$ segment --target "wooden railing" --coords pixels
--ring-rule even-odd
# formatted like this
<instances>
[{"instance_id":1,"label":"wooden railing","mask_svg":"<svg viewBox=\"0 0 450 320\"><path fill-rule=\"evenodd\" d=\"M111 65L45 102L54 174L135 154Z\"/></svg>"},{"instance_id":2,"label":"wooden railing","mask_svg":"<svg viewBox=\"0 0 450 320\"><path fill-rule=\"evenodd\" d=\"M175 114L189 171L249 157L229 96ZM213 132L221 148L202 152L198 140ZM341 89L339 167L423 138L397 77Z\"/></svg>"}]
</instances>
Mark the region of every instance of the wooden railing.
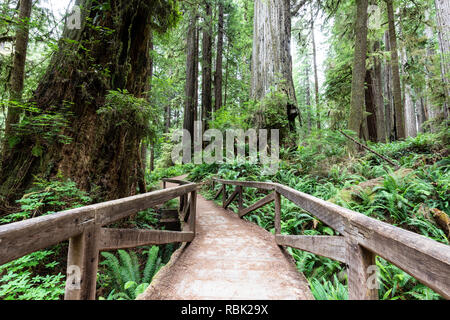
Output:
<instances>
[{"instance_id":1,"label":"wooden railing","mask_svg":"<svg viewBox=\"0 0 450 320\"><path fill-rule=\"evenodd\" d=\"M18 222L6 225L0 226L0 265L37 251L70 239L68 252L67 277L65 296L65 300L90 300L95 299L96 283L99 251L103 251L138 247L141 246L174 243L190 242L195 238L196 196L198 185L186 182L179 182L182 186L84 207ZM170 231L102 228L138 212L163 204L168 201L180 197L185 200L190 192L191 200L188 207L182 203L180 210L182 216L183 232Z\"/></svg>"},{"instance_id":2,"label":"wooden railing","mask_svg":"<svg viewBox=\"0 0 450 320\"><path fill-rule=\"evenodd\" d=\"M378 289L373 282L375 259L377 255L392 263L406 272L447 299L450 299L450 246L442 244L418 234L399 228L301 192L281 184L256 182L243 182L214 179L214 182L222 185L215 198L217 199L222 192L223 199L223 207L227 208L238 196L239 202L239 216L241 217L272 202L275 202L275 238L278 245L292 247L336 260L348 264L348 282L349 300L378 300ZM281 235L281 195L313 215L338 232L339 236L313 236ZM243 208L243 187L254 188L273 192L249 208ZM236 186L231 196L227 198L227 186Z\"/></svg>"}]
</instances>

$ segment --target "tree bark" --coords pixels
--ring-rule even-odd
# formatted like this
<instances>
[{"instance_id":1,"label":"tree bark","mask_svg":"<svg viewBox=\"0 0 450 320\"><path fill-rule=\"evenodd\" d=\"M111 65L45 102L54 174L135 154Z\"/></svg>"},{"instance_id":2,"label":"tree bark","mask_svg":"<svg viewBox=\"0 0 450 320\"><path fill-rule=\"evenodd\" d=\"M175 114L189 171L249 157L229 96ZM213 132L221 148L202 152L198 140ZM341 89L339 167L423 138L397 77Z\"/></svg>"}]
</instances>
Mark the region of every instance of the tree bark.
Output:
<instances>
[{"instance_id":1,"label":"tree bark","mask_svg":"<svg viewBox=\"0 0 450 320\"><path fill-rule=\"evenodd\" d=\"M203 132L208 130L208 123L212 118L212 50L212 6L207 2L205 9L205 25L202 31L203 36L202 43L202 112Z\"/></svg>"},{"instance_id":2,"label":"tree bark","mask_svg":"<svg viewBox=\"0 0 450 320\"><path fill-rule=\"evenodd\" d=\"M224 6L222 2L219 2L218 28L217 42L216 65L216 69L214 79L215 101L215 108L214 106L215 111L219 110L222 106L222 80L223 74L222 70L223 54L224 27Z\"/></svg>"},{"instance_id":3,"label":"tree bark","mask_svg":"<svg viewBox=\"0 0 450 320\"><path fill-rule=\"evenodd\" d=\"M155 168L155 149L153 144L150 149L150 172L153 172Z\"/></svg>"},{"instance_id":4,"label":"tree bark","mask_svg":"<svg viewBox=\"0 0 450 320\"><path fill-rule=\"evenodd\" d=\"M440 116L439 107L434 104L432 95L433 89L432 79L435 76L431 70L427 70L426 77L426 82L427 92L425 106L425 112L427 120L431 120L429 125L431 133L435 133L437 130L436 122ZM429 24L430 22L430 13L428 9L425 12L426 19L429 23L425 24L424 32L426 37L428 41L427 48L427 58L431 64L436 53L434 48L433 41L434 37L435 37L433 29Z\"/></svg>"},{"instance_id":5,"label":"tree bark","mask_svg":"<svg viewBox=\"0 0 450 320\"><path fill-rule=\"evenodd\" d=\"M393 95L394 103L395 119L396 139L406 139L405 121L404 112L404 107L402 101L402 94L400 78L399 62L397 46L397 37L395 27L395 20L393 4L393 0L386 0L388 16L389 33L391 56L392 81L393 87Z\"/></svg>"},{"instance_id":6,"label":"tree bark","mask_svg":"<svg viewBox=\"0 0 450 320\"><path fill-rule=\"evenodd\" d=\"M318 76L317 59L317 53L315 37L314 26L314 17L312 11L311 13L311 35L313 51L313 57L314 79L315 97L316 113L317 129L321 130L320 108L319 84ZM313 11L313 8L310 10Z\"/></svg>"},{"instance_id":7,"label":"tree bark","mask_svg":"<svg viewBox=\"0 0 450 320\"><path fill-rule=\"evenodd\" d=\"M374 59L374 65L371 71L372 84L373 84L372 88L374 99L376 119L376 123L377 141L386 143L386 127L385 108L383 95L382 74L381 62L379 58L375 56ZM374 51L377 52L380 48L380 42L376 40L374 47Z\"/></svg>"},{"instance_id":8,"label":"tree bark","mask_svg":"<svg viewBox=\"0 0 450 320\"><path fill-rule=\"evenodd\" d=\"M368 30L367 26L368 12L368 0L357 0L355 31L356 36L352 80L351 107L348 129L355 132L359 138L362 133L362 127L364 119L365 101L365 90L364 86L365 82L366 70L367 42L367 36Z\"/></svg>"},{"instance_id":9,"label":"tree bark","mask_svg":"<svg viewBox=\"0 0 450 320\"><path fill-rule=\"evenodd\" d=\"M91 0L81 0L77 3L82 9L81 29L65 30L63 36L66 40L60 41L58 52L53 56L47 71L34 94L32 101L43 113L57 114L64 118L67 124L61 127L60 133L71 139L69 144L58 139L52 140L46 137L51 131L23 135L12 151L11 156L3 162L0 174L1 193L4 199L12 201L34 182L34 176L51 177L59 172L76 182L81 189L89 191L93 186L98 187L100 199L105 200L125 197L136 193L140 166L139 158L140 144L146 129L133 122L133 114L125 119L120 116L99 114L97 111L105 105L105 97L109 90L125 89L134 97L145 98L148 91L149 63L149 49L151 30L155 12L171 14L172 9L163 7L154 7L160 4L139 0L98 1L99 4L108 2L111 7L93 5ZM130 126L119 124L125 120L134 123ZM85 22L89 17L90 25Z\"/></svg>"},{"instance_id":10,"label":"tree bark","mask_svg":"<svg viewBox=\"0 0 450 320\"><path fill-rule=\"evenodd\" d=\"M427 121L425 107L425 99L422 93L422 95L420 98L417 110L418 128L418 133L425 133L424 126L423 126L425 121Z\"/></svg>"},{"instance_id":11,"label":"tree bark","mask_svg":"<svg viewBox=\"0 0 450 320\"><path fill-rule=\"evenodd\" d=\"M307 122L308 134L311 134L312 126L312 119L311 97L310 82L309 73L310 71L309 66L310 65L306 66L306 72L305 76L306 80L305 86L306 84L306 98L307 118Z\"/></svg>"},{"instance_id":12,"label":"tree bark","mask_svg":"<svg viewBox=\"0 0 450 320\"><path fill-rule=\"evenodd\" d=\"M279 107L285 109L287 120L286 125L280 125L275 129L280 129L280 136L283 141L289 131L295 131L295 120L299 115L294 88L292 72L291 41L291 27L290 4L290 0L254 0L254 7L253 52L252 57L251 98L258 101L262 100L270 93L271 87L285 95L288 101L286 106ZM261 109L255 119L256 126L269 128L264 117L264 111Z\"/></svg>"},{"instance_id":13,"label":"tree bark","mask_svg":"<svg viewBox=\"0 0 450 320\"><path fill-rule=\"evenodd\" d=\"M366 77L365 81L367 86L365 90L366 112L370 113L367 117L367 127L368 139L373 142L378 142L377 129L377 123L378 121L376 111L376 98L374 94L375 88L374 90L375 85L370 70L366 70Z\"/></svg>"},{"instance_id":14,"label":"tree bark","mask_svg":"<svg viewBox=\"0 0 450 320\"><path fill-rule=\"evenodd\" d=\"M191 16L188 29L187 35L186 72L185 95L186 102L185 100L184 116L183 129L187 130L191 135L192 138L194 133L195 110L196 102L195 104L196 96L195 92L196 90L196 78L198 65L195 63L198 55L198 50L196 50L196 37L197 21L197 17L195 12L191 12Z\"/></svg>"},{"instance_id":15,"label":"tree bark","mask_svg":"<svg viewBox=\"0 0 450 320\"><path fill-rule=\"evenodd\" d=\"M449 79L450 65L450 4L448 0L435 0L437 26L439 45L441 53L441 72L444 88L444 102L442 111L444 119L448 119L449 115L449 107L450 85Z\"/></svg>"},{"instance_id":16,"label":"tree bark","mask_svg":"<svg viewBox=\"0 0 450 320\"><path fill-rule=\"evenodd\" d=\"M168 104L165 109L165 128L164 133L168 133L170 132L171 122L171 106L172 105Z\"/></svg>"},{"instance_id":17,"label":"tree bark","mask_svg":"<svg viewBox=\"0 0 450 320\"><path fill-rule=\"evenodd\" d=\"M385 59L384 64L384 76L385 74L384 88L386 100L385 106L386 116L386 133L388 142L395 140L395 124L394 109L391 84L392 82L392 71L391 64L388 59ZM386 30L384 38L385 50L390 52L390 47L389 32Z\"/></svg>"},{"instance_id":18,"label":"tree bark","mask_svg":"<svg viewBox=\"0 0 450 320\"><path fill-rule=\"evenodd\" d=\"M415 109L415 105L413 99L413 94L411 86L408 82L407 74L404 66L407 64L407 58L406 47L402 51L402 72L404 76L403 87L404 106L405 114L405 125L406 137L417 137L417 122Z\"/></svg>"},{"instance_id":19,"label":"tree bark","mask_svg":"<svg viewBox=\"0 0 450 320\"><path fill-rule=\"evenodd\" d=\"M199 103L199 51L199 47L200 29L196 26L195 33L195 42L194 53L195 51L194 60L194 70L195 74L194 79L195 83L194 94L194 121L200 121L199 114L200 116Z\"/></svg>"},{"instance_id":20,"label":"tree bark","mask_svg":"<svg viewBox=\"0 0 450 320\"><path fill-rule=\"evenodd\" d=\"M14 55L10 83L11 86L10 91L10 100L20 103L22 102L22 97L24 86L25 69L28 46L29 38L29 25L32 8L32 0L20 0L19 7L19 15L17 27ZM4 154L8 149L8 139L11 132L12 126L18 123L20 119L21 109L11 104L8 108L7 117L5 123L5 130L3 150ZM2 156L5 157L6 153Z\"/></svg>"}]
</instances>

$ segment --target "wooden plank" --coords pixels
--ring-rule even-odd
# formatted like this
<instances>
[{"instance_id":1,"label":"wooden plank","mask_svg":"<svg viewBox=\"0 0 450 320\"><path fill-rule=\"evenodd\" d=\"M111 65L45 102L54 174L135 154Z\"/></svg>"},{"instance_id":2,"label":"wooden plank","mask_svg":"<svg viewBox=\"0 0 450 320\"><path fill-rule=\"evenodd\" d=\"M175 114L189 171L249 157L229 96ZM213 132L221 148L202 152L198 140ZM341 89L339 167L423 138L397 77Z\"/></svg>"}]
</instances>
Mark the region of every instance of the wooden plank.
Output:
<instances>
[{"instance_id":1,"label":"wooden plank","mask_svg":"<svg viewBox=\"0 0 450 320\"><path fill-rule=\"evenodd\" d=\"M44 249L73 237L79 235L94 223L95 217L95 212L91 208L83 207L59 213L35 218L0 226L0 265L16 259L33 252Z\"/></svg>"},{"instance_id":2,"label":"wooden plank","mask_svg":"<svg viewBox=\"0 0 450 320\"><path fill-rule=\"evenodd\" d=\"M359 244L400 268L447 299L450 299L450 246L435 241L423 236L359 214L356 214L349 224L347 234Z\"/></svg>"},{"instance_id":3,"label":"wooden plank","mask_svg":"<svg viewBox=\"0 0 450 320\"><path fill-rule=\"evenodd\" d=\"M239 194L239 190L237 188L232 194L228 200L227 200L223 206L224 209L227 209L229 205L233 202L238 195Z\"/></svg>"},{"instance_id":4,"label":"wooden plank","mask_svg":"<svg viewBox=\"0 0 450 320\"><path fill-rule=\"evenodd\" d=\"M302 250L338 261L346 263L346 249L345 238L340 236L306 236L284 235L276 235L276 241L278 245L282 246L286 246Z\"/></svg>"},{"instance_id":5,"label":"wooden plank","mask_svg":"<svg viewBox=\"0 0 450 320\"><path fill-rule=\"evenodd\" d=\"M194 237L195 236L196 230L196 220L197 212L196 214L197 206L197 192L195 191L194 190L191 194L190 213L188 222L190 231L194 233Z\"/></svg>"},{"instance_id":6,"label":"wooden plank","mask_svg":"<svg viewBox=\"0 0 450 320\"><path fill-rule=\"evenodd\" d=\"M126 198L69 210L49 215L0 226L0 265L16 259L33 252L44 249L81 234L88 227L95 222L101 226L107 225L133 214L153 206L164 203L177 197L193 191L197 189L196 183L187 185Z\"/></svg>"},{"instance_id":7,"label":"wooden plank","mask_svg":"<svg viewBox=\"0 0 450 320\"><path fill-rule=\"evenodd\" d=\"M65 300L95 300L96 296L96 286L98 263L100 227L96 224L92 225L80 235L70 238L67 265L67 279L65 291Z\"/></svg>"},{"instance_id":8,"label":"wooden plank","mask_svg":"<svg viewBox=\"0 0 450 320\"><path fill-rule=\"evenodd\" d=\"M276 191L274 195L275 207L275 217L274 221L275 233L276 235L281 234L281 195L277 192Z\"/></svg>"},{"instance_id":9,"label":"wooden plank","mask_svg":"<svg viewBox=\"0 0 450 320\"><path fill-rule=\"evenodd\" d=\"M239 211L239 215L241 218L250 213L270 203L275 200L275 198L274 193L272 193L270 194L253 205L247 208L240 212Z\"/></svg>"},{"instance_id":10,"label":"wooden plank","mask_svg":"<svg viewBox=\"0 0 450 320\"><path fill-rule=\"evenodd\" d=\"M338 206L331 203L282 185L276 184L276 191L306 211L314 215L326 224L339 232L339 233L344 234L347 217L351 215L352 211Z\"/></svg>"},{"instance_id":11,"label":"wooden plank","mask_svg":"<svg viewBox=\"0 0 450 320\"><path fill-rule=\"evenodd\" d=\"M346 218L350 210L340 207L331 203L282 185L274 183L260 182L238 181L233 181L216 179L217 182L226 185L231 185L255 188L263 190L274 190L276 191L305 210L316 216L328 225L341 233L344 233L344 229Z\"/></svg>"},{"instance_id":12,"label":"wooden plank","mask_svg":"<svg viewBox=\"0 0 450 320\"><path fill-rule=\"evenodd\" d=\"M375 254L359 245L357 242L350 238L346 238L346 245L347 257L346 257L348 268L348 290L349 300L378 300L378 287L376 269Z\"/></svg>"},{"instance_id":13,"label":"wooden plank","mask_svg":"<svg viewBox=\"0 0 450 320\"><path fill-rule=\"evenodd\" d=\"M122 229L114 229L102 228L100 231L100 239L99 250L102 251L122 249L133 248L150 245L157 245L173 243L189 242L194 239L194 232L178 232L172 231L150 230Z\"/></svg>"},{"instance_id":14,"label":"wooden plank","mask_svg":"<svg viewBox=\"0 0 450 320\"><path fill-rule=\"evenodd\" d=\"M165 183L170 183L182 185L186 185L191 184L191 182L182 180L168 178L164 178L161 180Z\"/></svg>"}]
</instances>

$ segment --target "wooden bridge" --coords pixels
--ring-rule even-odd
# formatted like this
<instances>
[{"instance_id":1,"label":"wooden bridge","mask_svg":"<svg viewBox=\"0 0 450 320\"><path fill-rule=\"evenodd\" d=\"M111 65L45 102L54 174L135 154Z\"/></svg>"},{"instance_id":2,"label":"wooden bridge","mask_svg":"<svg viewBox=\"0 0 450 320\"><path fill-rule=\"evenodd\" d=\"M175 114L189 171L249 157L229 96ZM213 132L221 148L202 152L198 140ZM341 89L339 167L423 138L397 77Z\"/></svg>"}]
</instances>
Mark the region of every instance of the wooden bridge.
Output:
<instances>
[{"instance_id":1,"label":"wooden bridge","mask_svg":"<svg viewBox=\"0 0 450 320\"><path fill-rule=\"evenodd\" d=\"M180 180L164 179L164 190L75 209L6 225L0 227L0 265L34 252L70 239L65 300L95 299L99 251L112 250L171 243L182 243L169 262L157 275L145 293L139 297L140 300L159 299L247 299L313 299L306 280L296 269L292 259L282 247L292 247L346 263L348 267L348 287L350 299L378 299L378 292L371 284L372 269L377 255L399 267L444 297L450 300L450 247L420 235L404 230L276 183L246 182L215 180L221 187L215 199L222 194L223 204L222 208L196 194L199 185ZM179 218L183 231L168 231L106 228L111 224L143 210L157 206L180 197ZM302 236L281 234L281 196L286 198L318 218L337 232L338 236ZM239 218L272 202L275 202L275 235ZM243 208L243 188L254 188L265 191L269 195L248 208ZM239 204L239 211L237 215L227 209L235 199Z\"/></svg>"}]
</instances>

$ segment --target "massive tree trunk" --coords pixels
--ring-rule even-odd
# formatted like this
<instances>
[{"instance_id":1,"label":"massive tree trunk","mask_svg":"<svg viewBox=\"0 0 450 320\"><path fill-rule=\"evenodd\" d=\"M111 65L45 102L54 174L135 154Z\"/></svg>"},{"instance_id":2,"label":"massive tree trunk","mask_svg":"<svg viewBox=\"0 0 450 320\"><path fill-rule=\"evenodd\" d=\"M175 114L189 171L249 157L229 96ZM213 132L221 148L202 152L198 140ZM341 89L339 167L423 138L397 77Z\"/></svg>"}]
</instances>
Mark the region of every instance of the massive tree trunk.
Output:
<instances>
[{"instance_id":1,"label":"massive tree trunk","mask_svg":"<svg viewBox=\"0 0 450 320\"><path fill-rule=\"evenodd\" d=\"M24 84L25 69L29 37L29 21L32 9L32 0L20 0L19 15L16 34L15 48L10 82L11 86L10 93L10 100L21 103L22 99ZM7 157L6 153L8 148L8 141L11 131L12 126L18 123L20 118L21 109L11 104L8 108L7 117L5 123L5 130L3 150L3 157Z\"/></svg>"},{"instance_id":2,"label":"massive tree trunk","mask_svg":"<svg viewBox=\"0 0 450 320\"><path fill-rule=\"evenodd\" d=\"M224 93L224 100L223 105L227 106L228 91L228 87L229 69L229 63L230 59L229 58L229 53L230 41L231 40L227 39L226 59L225 70L225 74Z\"/></svg>"},{"instance_id":3,"label":"massive tree trunk","mask_svg":"<svg viewBox=\"0 0 450 320\"><path fill-rule=\"evenodd\" d=\"M203 33L202 46L202 112L203 128L203 132L208 129L208 122L212 119L211 114L212 116L212 9L211 5L207 3L205 10L205 16L204 21L205 25L202 32Z\"/></svg>"},{"instance_id":4,"label":"massive tree trunk","mask_svg":"<svg viewBox=\"0 0 450 320\"><path fill-rule=\"evenodd\" d=\"M429 126L432 133L436 132L437 130L436 122L439 117L439 107L435 105L433 97L432 98L433 86L432 80L434 76L435 76L431 70L427 69L426 76L426 85L427 91L425 107L425 113L427 120L431 120ZM425 10L425 17L428 22L425 26L424 31L426 37L428 41L427 48L427 59L431 65L435 55L434 42L433 40L435 36L432 26L430 24L430 14L429 10Z\"/></svg>"},{"instance_id":5,"label":"massive tree trunk","mask_svg":"<svg viewBox=\"0 0 450 320\"><path fill-rule=\"evenodd\" d=\"M219 4L218 29L217 42L216 65L216 69L214 77L215 102L215 111L219 110L222 106L222 82L223 74L222 70L223 54L224 27L224 6L221 1Z\"/></svg>"},{"instance_id":6,"label":"massive tree trunk","mask_svg":"<svg viewBox=\"0 0 450 320\"><path fill-rule=\"evenodd\" d=\"M417 137L417 122L415 109L415 105L413 99L413 94L411 86L408 81L407 73L404 66L408 63L407 58L406 47L402 51L402 71L404 80L403 83L404 110L405 112L405 125L406 137Z\"/></svg>"},{"instance_id":7,"label":"massive tree trunk","mask_svg":"<svg viewBox=\"0 0 450 320\"><path fill-rule=\"evenodd\" d=\"M386 133L388 142L395 140L395 127L394 106L393 101L391 84L392 80L392 70L390 61L386 58L384 61L384 94L386 98L385 102L386 122ZM390 51L390 46L389 33L390 32L386 31L384 37L385 51Z\"/></svg>"},{"instance_id":8,"label":"massive tree trunk","mask_svg":"<svg viewBox=\"0 0 450 320\"><path fill-rule=\"evenodd\" d=\"M450 2L447 0L435 0L436 14L436 18L437 24L439 45L441 52L441 71L444 88L444 102L442 110L443 116L446 120L449 116L449 107L450 85L449 77L450 69Z\"/></svg>"},{"instance_id":9,"label":"massive tree trunk","mask_svg":"<svg viewBox=\"0 0 450 320\"><path fill-rule=\"evenodd\" d=\"M196 45L197 25L197 17L195 12L191 12L191 16L187 34L186 71L185 96L184 119L183 125L183 129L187 130L193 138L194 130L194 125L196 110L196 101L197 78L197 74L196 70L199 66L196 64L198 53Z\"/></svg>"},{"instance_id":10,"label":"massive tree trunk","mask_svg":"<svg viewBox=\"0 0 450 320\"><path fill-rule=\"evenodd\" d=\"M78 186L87 191L96 186L102 199L111 199L123 197L136 193L139 164L139 147L146 127L135 123L135 113L122 112L103 114L97 113L105 104L108 90L125 89L132 95L138 98L144 98L148 90L150 34L154 11L160 13L164 8L154 8L157 4L141 0L97 1L97 3L107 3L111 6L93 5L91 0L82 0L77 2L82 9L81 29L65 30L58 52L54 55L47 71L34 94L32 101L41 110L25 115L31 120L40 115L57 115L63 125L55 127L58 123L48 124L44 131L26 132L21 134L9 158L4 159L0 174L1 193L5 200L12 200L32 184L35 175L41 175L48 178L60 172L65 176L77 182ZM69 143L60 139L62 135L70 139ZM23 127L29 130L31 126L27 125Z\"/></svg>"},{"instance_id":11,"label":"massive tree trunk","mask_svg":"<svg viewBox=\"0 0 450 320\"><path fill-rule=\"evenodd\" d=\"M423 133L425 132L424 127L424 122L427 121L426 114L425 101L424 94L422 93L418 104L417 107L417 115L418 129L418 133Z\"/></svg>"},{"instance_id":12,"label":"massive tree trunk","mask_svg":"<svg viewBox=\"0 0 450 320\"><path fill-rule=\"evenodd\" d=\"M310 80L309 75L310 69L309 65L307 66L306 67L306 72L305 76L306 80L305 79L306 91L306 98L307 118L307 122L308 134L311 134L312 126L312 119L311 100Z\"/></svg>"},{"instance_id":13,"label":"massive tree trunk","mask_svg":"<svg viewBox=\"0 0 450 320\"><path fill-rule=\"evenodd\" d=\"M195 30L194 59L194 73L195 71L194 78L195 83L194 92L194 121L200 121L199 114L200 116L199 103L199 51L200 29L196 26Z\"/></svg>"},{"instance_id":14,"label":"massive tree trunk","mask_svg":"<svg viewBox=\"0 0 450 320\"><path fill-rule=\"evenodd\" d=\"M404 112L404 107L402 101L402 94L400 78L399 62L397 46L397 37L395 27L395 20L393 4L393 0L386 0L388 16L389 31L389 35L391 55L392 82L393 86L393 95L394 103L395 119L396 139L406 139L405 121Z\"/></svg>"},{"instance_id":15,"label":"massive tree trunk","mask_svg":"<svg viewBox=\"0 0 450 320\"><path fill-rule=\"evenodd\" d=\"M360 137L362 133L364 117L365 95L365 85L366 67L367 45L367 37L368 29L367 25L368 13L368 0L357 0L355 31L356 36L355 43L354 62L353 67L352 82L351 105L350 116L348 124L348 129L353 131Z\"/></svg>"},{"instance_id":16,"label":"massive tree trunk","mask_svg":"<svg viewBox=\"0 0 450 320\"><path fill-rule=\"evenodd\" d=\"M287 121L285 125L273 129L280 129L280 136L283 140L289 131L295 131L295 119L299 115L293 82L292 70L291 43L291 27L290 4L290 0L255 0L254 5L254 23L251 88L251 95L252 99L260 101L264 99L273 87L279 92L283 93L287 98L287 104L284 106L280 106L280 111L286 114ZM269 127L264 116L264 111L262 110L255 118L257 127Z\"/></svg>"}]
</instances>

